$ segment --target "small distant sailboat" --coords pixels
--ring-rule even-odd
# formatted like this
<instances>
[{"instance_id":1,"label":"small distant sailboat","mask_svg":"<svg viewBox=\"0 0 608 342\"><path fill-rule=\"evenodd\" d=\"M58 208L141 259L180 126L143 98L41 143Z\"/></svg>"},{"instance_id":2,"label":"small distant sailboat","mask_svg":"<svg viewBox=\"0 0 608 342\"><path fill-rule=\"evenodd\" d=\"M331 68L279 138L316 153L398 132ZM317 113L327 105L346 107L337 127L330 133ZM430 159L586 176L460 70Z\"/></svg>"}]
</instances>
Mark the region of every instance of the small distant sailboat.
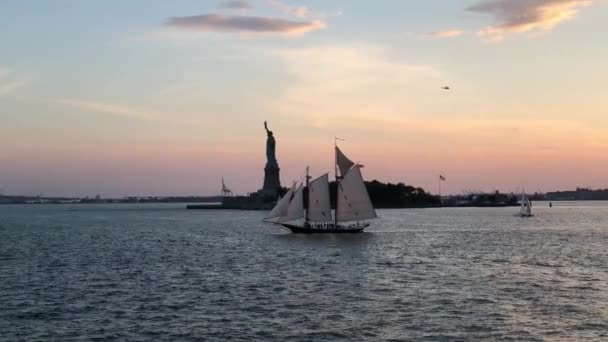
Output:
<instances>
[{"instance_id":1,"label":"small distant sailboat","mask_svg":"<svg viewBox=\"0 0 608 342\"><path fill-rule=\"evenodd\" d=\"M361 171L362 165L351 162L335 145L336 160L335 167L337 188L336 201L336 208L332 217L329 183L329 175L325 174L311 181L307 169L305 186L308 190L308 195L306 207L304 201L304 185L294 186L280 199L264 221L281 225L294 233L312 234L319 233L360 233L371 224L365 221L378 218L364 183Z\"/></svg>"},{"instance_id":2,"label":"small distant sailboat","mask_svg":"<svg viewBox=\"0 0 608 342\"><path fill-rule=\"evenodd\" d=\"M534 216L532 213L532 206L531 202L523 192L522 195L521 204L519 216L522 217L530 217Z\"/></svg>"}]
</instances>

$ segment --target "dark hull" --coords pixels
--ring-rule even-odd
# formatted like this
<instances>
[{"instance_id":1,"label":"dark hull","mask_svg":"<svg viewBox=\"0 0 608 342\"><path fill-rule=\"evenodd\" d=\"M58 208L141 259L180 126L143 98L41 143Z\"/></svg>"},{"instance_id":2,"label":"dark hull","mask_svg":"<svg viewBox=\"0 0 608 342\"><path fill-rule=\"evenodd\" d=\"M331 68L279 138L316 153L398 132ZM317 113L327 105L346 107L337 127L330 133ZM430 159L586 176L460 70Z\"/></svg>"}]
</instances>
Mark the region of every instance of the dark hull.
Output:
<instances>
[{"instance_id":1,"label":"dark hull","mask_svg":"<svg viewBox=\"0 0 608 342\"><path fill-rule=\"evenodd\" d=\"M534 217L534 214L526 214L518 213L520 214L516 214L513 216L525 218L531 217Z\"/></svg>"},{"instance_id":2,"label":"dark hull","mask_svg":"<svg viewBox=\"0 0 608 342\"><path fill-rule=\"evenodd\" d=\"M298 234L352 234L361 233L370 225L354 226L339 226L337 227L333 226L321 228L322 227L306 226L299 226L287 224L282 224L280 225L288 229L293 233Z\"/></svg>"}]
</instances>

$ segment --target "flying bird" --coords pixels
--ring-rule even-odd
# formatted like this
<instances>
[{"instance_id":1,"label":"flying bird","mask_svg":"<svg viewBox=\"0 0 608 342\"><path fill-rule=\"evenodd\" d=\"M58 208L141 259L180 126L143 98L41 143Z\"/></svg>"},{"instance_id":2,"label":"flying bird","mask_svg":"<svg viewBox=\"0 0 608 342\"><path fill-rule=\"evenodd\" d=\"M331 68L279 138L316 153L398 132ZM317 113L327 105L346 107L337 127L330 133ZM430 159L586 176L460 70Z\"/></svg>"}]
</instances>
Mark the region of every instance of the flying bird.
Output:
<instances>
[{"instance_id":1,"label":"flying bird","mask_svg":"<svg viewBox=\"0 0 608 342\"><path fill-rule=\"evenodd\" d=\"M450 87L449 86L445 86L441 88L444 90L450 90Z\"/></svg>"}]
</instances>

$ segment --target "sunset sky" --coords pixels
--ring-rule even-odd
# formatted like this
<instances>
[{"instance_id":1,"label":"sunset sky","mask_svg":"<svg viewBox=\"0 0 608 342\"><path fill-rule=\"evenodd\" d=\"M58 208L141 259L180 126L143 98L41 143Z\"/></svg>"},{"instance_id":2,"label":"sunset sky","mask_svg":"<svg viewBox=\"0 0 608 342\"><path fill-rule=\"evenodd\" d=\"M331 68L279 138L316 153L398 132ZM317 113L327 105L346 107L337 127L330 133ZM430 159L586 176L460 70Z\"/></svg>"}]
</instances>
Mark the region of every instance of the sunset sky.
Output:
<instances>
[{"instance_id":1,"label":"sunset sky","mask_svg":"<svg viewBox=\"0 0 608 342\"><path fill-rule=\"evenodd\" d=\"M187 0L74 1L70 0L2 0L0 10L0 191L11 194L84 196L167 195L214 195L219 193L221 177L237 193L253 192L262 187L266 135L262 123L267 120L277 139L277 153L283 186L302 179L307 164L314 175L333 171L333 136L346 139L340 146L349 157L364 164L364 178L412 184L436 193L438 174L445 174L444 193L459 193L466 190L547 191L579 187L608 188L608 1L596 0L253 0L243 1Z\"/></svg>"}]
</instances>

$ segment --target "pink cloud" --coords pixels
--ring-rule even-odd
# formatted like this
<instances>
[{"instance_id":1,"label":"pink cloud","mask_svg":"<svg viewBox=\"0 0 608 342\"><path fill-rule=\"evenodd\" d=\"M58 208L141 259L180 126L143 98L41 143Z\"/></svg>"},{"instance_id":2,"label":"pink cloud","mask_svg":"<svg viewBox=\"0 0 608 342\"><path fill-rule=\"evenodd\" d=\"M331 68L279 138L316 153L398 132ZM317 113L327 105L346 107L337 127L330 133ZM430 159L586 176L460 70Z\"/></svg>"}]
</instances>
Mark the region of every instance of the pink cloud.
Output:
<instances>
[{"instance_id":1,"label":"pink cloud","mask_svg":"<svg viewBox=\"0 0 608 342\"><path fill-rule=\"evenodd\" d=\"M180 29L198 31L212 31L262 33L270 33L290 35L301 35L312 31L326 28L327 26L325 22L319 20L305 21L299 21L257 16L228 16L217 14L205 14L196 16L174 17L169 19L168 26Z\"/></svg>"},{"instance_id":2,"label":"pink cloud","mask_svg":"<svg viewBox=\"0 0 608 342\"><path fill-rule=\"evenodd\" d=\"M575 17L581 8L592 4L594 0L485 0L466 9L473 12L494 15L496 23L482 29L477 33L481 36L487 37L491 40L500 40L505 34L512 33L522 33L537 30L549 30L561 23Z\"/></svg>"}]
</instances>

